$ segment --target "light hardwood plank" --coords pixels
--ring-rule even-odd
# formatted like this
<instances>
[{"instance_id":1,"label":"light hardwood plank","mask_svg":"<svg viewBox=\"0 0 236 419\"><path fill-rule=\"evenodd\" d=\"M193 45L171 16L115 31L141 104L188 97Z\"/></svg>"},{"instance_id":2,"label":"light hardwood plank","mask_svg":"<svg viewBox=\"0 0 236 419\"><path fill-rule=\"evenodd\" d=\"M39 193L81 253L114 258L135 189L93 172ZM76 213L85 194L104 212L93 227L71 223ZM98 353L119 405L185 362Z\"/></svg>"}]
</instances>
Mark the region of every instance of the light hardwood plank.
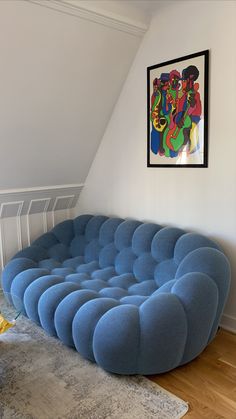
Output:
<instances>
[{"instance_id":1,"label":"light hardwood plank","mask_svg":"<svg viewBox=\"0 0 236 419\"><path fill-rule=\"evenodd\" d=\"M191 362L168 373L154 376L147 377L161 386L189 403L189 411L185 417L191 419L236 419L236 335L221 329L213 341L200 356Z\"/></svg>"}]
</instances>

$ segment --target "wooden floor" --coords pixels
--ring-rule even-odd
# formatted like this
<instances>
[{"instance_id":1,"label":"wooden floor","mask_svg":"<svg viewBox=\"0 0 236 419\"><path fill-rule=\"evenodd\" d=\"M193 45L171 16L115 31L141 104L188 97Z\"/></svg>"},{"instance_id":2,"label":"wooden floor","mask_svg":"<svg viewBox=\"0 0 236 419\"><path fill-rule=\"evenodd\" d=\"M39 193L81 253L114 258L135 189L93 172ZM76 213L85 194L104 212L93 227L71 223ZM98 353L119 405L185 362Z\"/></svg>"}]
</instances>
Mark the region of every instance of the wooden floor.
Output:
<instances>
[{"instance_id":1,"label":"wooden floor","mask_svg":"<svg viewBox=\"0 0 236 419\"><path fill-rule=\"evenodd\" d=\"M191 419L202 419L206 418L211 419L236 419L236 335L221 329L214 340L199 357L190 363L165 374L149 377L161 386L189 403L189 410L185 417Z\"/></svg>"}]
</instances>

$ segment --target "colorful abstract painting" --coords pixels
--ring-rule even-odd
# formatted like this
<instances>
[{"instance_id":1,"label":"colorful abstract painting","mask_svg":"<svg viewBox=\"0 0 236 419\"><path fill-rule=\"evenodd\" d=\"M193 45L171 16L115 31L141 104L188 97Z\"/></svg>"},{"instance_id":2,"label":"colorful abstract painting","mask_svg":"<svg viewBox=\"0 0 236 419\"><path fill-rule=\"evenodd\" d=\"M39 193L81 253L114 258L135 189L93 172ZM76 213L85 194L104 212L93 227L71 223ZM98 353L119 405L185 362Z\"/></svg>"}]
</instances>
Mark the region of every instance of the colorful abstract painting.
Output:
<instances>
[{"instance_id":1,"label":"colorful abstract painting","mask_svg":"<svg viewBox=\"0 0 236 419\"><path fill-rule=\"evenodd\" d=\"M208 72L209 50L183 57L159 64L147 67L148 100L148 143L147 145L148 167L207 167L208 153L207 141L208 125Z\"/></svg>"}]
</instances>

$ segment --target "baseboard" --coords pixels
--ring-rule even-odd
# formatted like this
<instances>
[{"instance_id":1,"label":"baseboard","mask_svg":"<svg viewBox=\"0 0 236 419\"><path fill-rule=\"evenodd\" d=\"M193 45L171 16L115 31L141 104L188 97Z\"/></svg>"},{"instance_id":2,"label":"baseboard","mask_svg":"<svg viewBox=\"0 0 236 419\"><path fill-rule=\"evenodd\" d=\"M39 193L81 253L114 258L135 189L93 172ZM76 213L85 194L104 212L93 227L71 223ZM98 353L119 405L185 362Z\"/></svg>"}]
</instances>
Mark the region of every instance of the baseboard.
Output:
<instances>
[{"instance_id":1,"label":"baseboard","mask_svg":"<svg viewBox=\"0 0 236 419\"><path fill-rule=\"evenodd\" d=\"M236 317L225 314L224 313L221 319L220 326L224 329L231 332L236 334Z\"/></svg>"}]
</instances>

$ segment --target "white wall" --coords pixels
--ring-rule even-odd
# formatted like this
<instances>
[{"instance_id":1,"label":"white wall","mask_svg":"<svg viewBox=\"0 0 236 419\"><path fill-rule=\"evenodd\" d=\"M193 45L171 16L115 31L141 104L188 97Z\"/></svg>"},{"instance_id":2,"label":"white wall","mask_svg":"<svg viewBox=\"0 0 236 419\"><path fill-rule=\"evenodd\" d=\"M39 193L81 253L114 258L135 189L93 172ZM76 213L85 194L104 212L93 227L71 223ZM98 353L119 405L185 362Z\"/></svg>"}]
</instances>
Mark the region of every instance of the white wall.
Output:
<instances>
[{"instance_id":1,"label":"white wall","mask_svg":"<svg viewBox=\"0 0 236 419\"><path fill-rule=\"evenodd\" d=\"M44 6L45 2L41 1L35 4L21 0L0 0L0 131L0 189L37 186L83 183L102 137L125 78L138 48L141 38L128 33L74 16L69 12L62 13ZM46 2L49 7L51 2Z\"/></svg>"},{"instance_id":2,"label":"white wall","mask_svg":"<svg viewBox=\"0 0 236 419\"><path fill-rule=\"evenodd\" d=\"M86 185L80 196L77 212L102 213L155 221L163 224L179 226L205 234L221 243L232 264L232 287L223 322L228 327L236 329L236 194L235 186L236 174L236 143L234 125L236 110L236 85L235 81L236 67L235 32L236 3L229 1L184 1L161 3L139 50L114 111L86 181ZM200 51L210 48L209 148L209 169L150 168L146 168L146 67L167 60Z\"/></svg>"}]
</instances>

